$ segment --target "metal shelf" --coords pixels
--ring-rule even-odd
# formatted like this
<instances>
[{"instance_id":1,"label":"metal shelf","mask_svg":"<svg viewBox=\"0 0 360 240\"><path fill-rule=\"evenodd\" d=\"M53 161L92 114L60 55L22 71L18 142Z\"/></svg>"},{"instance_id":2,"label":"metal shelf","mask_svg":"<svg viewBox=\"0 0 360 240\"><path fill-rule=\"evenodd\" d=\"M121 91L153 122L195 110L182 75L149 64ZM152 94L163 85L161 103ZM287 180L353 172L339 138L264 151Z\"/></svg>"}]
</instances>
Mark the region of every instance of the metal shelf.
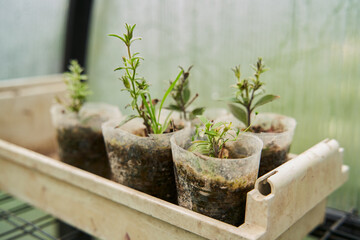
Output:
<instances>
[{"instance_id":1,"label":"metal shelf","mask_svg":"<svg viewBox=\"0 0 360 240\"><path fill-rule=\"evenodd\" d=\"M346 212L330 208L326 208L326 217L324 223L320 225L309 234L312 236L317 237L322 240L360 240L360 218L356 210L352 210L351 212Z\"/></svg>"},{"instance_id":2,"label":"metal shelf","mask_svg":"<svg viewBox=\"0 0 360 240\"><path fill-rule=\"evenodd\" d=\"M75 228L68 226L51 215L43 212L26 203L22 202L7 194L0 192L0 239L3 240L27 239L48 240L90 240L92 237Z\"/></svg>"}]
</instances>

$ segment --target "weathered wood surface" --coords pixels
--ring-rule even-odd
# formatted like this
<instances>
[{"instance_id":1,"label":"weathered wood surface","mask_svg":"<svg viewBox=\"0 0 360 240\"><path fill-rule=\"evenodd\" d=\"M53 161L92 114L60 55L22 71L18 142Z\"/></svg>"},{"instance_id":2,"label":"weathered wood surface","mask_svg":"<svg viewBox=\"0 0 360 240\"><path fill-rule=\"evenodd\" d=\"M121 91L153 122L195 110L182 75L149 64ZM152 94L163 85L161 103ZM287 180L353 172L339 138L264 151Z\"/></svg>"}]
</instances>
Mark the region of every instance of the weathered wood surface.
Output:
<instances>
[{"instance_id":1,"label":"weathered wood surface","mask_svg":"<svg viewBox=\"0 0 360 240\"><path fill-rule=\"evenodd\" d=\"M5 140L35 151L44 153L48 153L54 150L56 146L55 137L55 131L52 125L49 110L54 100L55 96L63 97L65 92L65 85L62 80L62 75L53 75L47 76L8 80L0 80L0 138Z\"/></svg>"},{"instance_id":2,"label":"weathered wood surface","mask_svg":"<svg viewBox=\"0 0 360 240\"><path fill-rule=\"evenodd\" d=\"M266 236L260 239L275 239L289 227L300 219L308 212L344 183L348 178L348 166L343 166L343 149L339 145L337 141L326 139L284 164L274 170L259 178L256 183L255 189L250 192L247 197L247 202L246 223L253 224L266 228Z\"/></svg>"},{"instance_id":3,"label":"weathered wood surface","mask_svg":"<svg viewBox=\"0 0 360 240\"><path fill-rule=\"evenodd\" d=\"M54 152L55 142L55 133L50 120L49 109L55 95L64 94L65 87L60 75L30 79L0 82L0 139L0 172L0 189L20 198L87 232L103 239L239 239L267 239L301 239L322 220L325 212L325 198L348 179L348 167L342 164L342 150L335 140L326 140L314 146L273 171L258 179L255 188L248 194L245 224L235 227L172 204L73 167L25 148L45 153Z\"/></svg>"},{"instance_id":4,"label":"weathered wood surface","mask_svg":"<svg viewBox=\"0 0 360 240\"><path fill-rule=\"evenodd\" d=\"M347 168L342 165L341 153L336 141L325 141L320 143L276 170L278 172L267 179L271 186L271 193L265 196L259 190L259 184L248 195L246 218L246 223L238 227L232 226L153 197L62 163L37 153L0 140L0 189L10 193L98 237L105 239L123 239L127 233L132 239L276 239L287 231L293 234L304 235L321 221L326 206L321 203L329 194L343 183L347 177ZM318 173L327 169L327 164L330 169L327 174ZM335 179L330 181L329 174L335 174ZM311 162L315 163L305 168L300 167ZM312 178L312 186L307 185ZM258 180L260 181L267 177L266 175ZM299 200L294 200L293 196L297 196ZM294 223L294 229L290 228Z\"/></svg>"}]
</instances>

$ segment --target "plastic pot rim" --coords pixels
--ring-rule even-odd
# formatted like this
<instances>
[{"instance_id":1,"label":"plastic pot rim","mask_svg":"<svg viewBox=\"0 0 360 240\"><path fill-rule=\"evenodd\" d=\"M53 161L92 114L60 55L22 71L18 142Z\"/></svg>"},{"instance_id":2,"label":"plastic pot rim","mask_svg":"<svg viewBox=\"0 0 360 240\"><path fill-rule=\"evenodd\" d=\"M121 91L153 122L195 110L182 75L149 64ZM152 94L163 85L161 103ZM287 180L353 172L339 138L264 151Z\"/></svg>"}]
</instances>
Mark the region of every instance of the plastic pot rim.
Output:
<instances>
[{"instance_id":1,"label":"plastic pot rim","mask_svg":"<svg viewBox=\"0 0 360 240\"><path fill-rule=\"evenodd\" d=\"M212 160L219 161L224 162L222 161L233 162L241 160L246 161L247 161L252 159L254 155L261 153L263 146L263 142L259 137L249 133L244 132L242 135L248 137L255 139L258 143L256 147L256 150L250 155L246 157L242 158L219 158L211 157L201 154L197 154L186 149L177 144L175 137L176 137L176 134L173 135L170 139L170 143L175 145L180 148L206 161L207 160L211 159ZM188 130L191 130L187 128L183 130L185 131ZM236 141L240 141L242 140L238 140Z\"/></svg>"},{"instance_id":2,"label":"plastic pot rim","mask_svg":"<svg viewBox=\"0 0 360 240\"><path fill-rule=\"evenodd\" d=\"M287 135L290 133L294 132L297 125L297 123L296 119L288 116L276 113L270 112L264 112L266 113L261 113L258 115L276 116L286 119L291 122L290 123L288 129L282 132L275 133L271 132L262 132L258 133L250 132L249 133L254 135L257 136L264 136L268 137L273 136L278 136ZM254 126L256 126L255 123Z\"/></svg>"}]
</instances>

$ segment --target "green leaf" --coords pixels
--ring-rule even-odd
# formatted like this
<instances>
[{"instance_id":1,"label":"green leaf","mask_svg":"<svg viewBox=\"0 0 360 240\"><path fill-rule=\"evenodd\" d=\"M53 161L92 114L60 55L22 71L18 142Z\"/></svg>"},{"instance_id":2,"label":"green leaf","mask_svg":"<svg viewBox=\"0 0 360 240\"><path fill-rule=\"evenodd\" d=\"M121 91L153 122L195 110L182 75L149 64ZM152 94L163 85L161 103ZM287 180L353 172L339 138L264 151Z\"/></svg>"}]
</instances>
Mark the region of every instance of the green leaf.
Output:
<instances>
[{"instance_id":1,"label":"green leaf","mask_svg":"<svg viewBox=\"0 0 360 240\"><path fill-rule=\"evenodd\" d=\"M205 116L204 116L202 115L197 118L199 118L202 123L203 121L204 126L205 125L210 122L209 121Z\"/></svg>"},{"instance_id":2,"label":"green leaf","mask_svg":"<svg viewBox=\"0 0 360 240\"><path fill-rule=\"evenodd\" d=\"M120 39L125 43L126 43L125 39L120 36L119 36L115 34L109 34L108 36L116 37Z\"/></svg>"},{"instance_id":3,"label":"green leaf","mask_svg":"<svg viewBox=\"0 0 360 240\"><path fill-rule=\"evenodd\" d=\"M140 94L141 98L142 98L142 102L150 116L151 120L156 122L156 119L153 112L152 112L148 103L146 100L145 96L143 95L145 94Z\"/></svg>"},{"instance_id":4,"label":"green leaf","mask_svg":"<svg viewBox=\"0 0 360 240\"><path fill-rule=\"evenodd\" d=\"M191 111L191 114L194 116L202 115L204 113L205 109L204 107L198 107L200 108L196 108Z\"/></svg>"},{"instance_id":5,"label":"green leaf","mask_svg":"<svg viewBox=\"0 0 360 240\"><path fill-rule=\"evenodd\" d=\"M217 136L217 133L214 131L210 131L206 130L205 133L208 135L213 136Z\"/></svg>"},{"instance_id":6,"label":"green leaf","mask_svg":"<svg viewBox=\"0 0 360 240\"><path fill-rule=\"evenodd\" d=\"M119 67L115 69L113 70L115 71L122 70L125 69L129 69L126 67Z\"/></svg>"},{"instance_id":7,"label":"green leaf","mask_svg":"<svg viewBox=\"0 0 360 240\"><path fill-rule=\"evenodd\" d=\"M168 127L170 123L170 119L171 121L170 117L172 114L172 110L167 116L163 124L161 129L161 133L163 133Z\"/></svg>"},{"instance_id":8,"label":"green leaf","mask_svg":"<svg viewBox=\"0 0 360 240\"><path fill-rule=\"evenodd\" d=\"M129 42L131 43L137 40L141 40L143 38L140 37L138 37L133 39Z\"/></svg>"},{"instance_id":9,"label":"green leaf","mask_svg":"<svg viewBox=\"0 0 360 240\"><path fill-rule=\"evenodd\" d=\"M165 108L167 109L177 111L181 111L181 108L179 106L172 104L171 104L167 107Z\"/></svg>"},{"instance_id":10,"label":"green leaf","mask_svg":"<svg viewBox=\"0 0 360 240\"><path fill-rule=\"evenodd\" d=\"M114 128L118 128L122 126L126 123L135 118L136 118L140 117L136 115L128 115L125 119L120 122L121 123Z\"/></svg>"},{"instance_id":11,"label":"green leaf","mask_svg":"<svg viewBox=\"0 0 360 240\"><path fill-rule=\"evenodd\" d=\"M238 119L244 123L246 126L247 124L247 114L245 110L241 107L237 106L233 104L228 104L229 109L232 114Z\"/></svg>"},{"instance_id":12,"label":"green leaf","mask_svg":"<svg viewBox=\"0 0 360 240\"><path fill-rule=\"evenodd\" d=\"M183 96L184 104L185 104L189 101L190 97L190 90L187 86L185 89L184 87Z\"/></svg>"},{"instance_id":13,"label":"green leaf","mask_svg":"<svg viewBox=\"0 0 360 240\"><path fill-rule=\"evenodd\" d=\"M238 103L243 104L238 98L234 97L226 97L217 99L219 101L225 101L234 103Z\"/></svg>"},{"instance_id":14,"label":"green leaf","mask_svg":"<svg viewBox=\"0 0 360 240\"><path fill-rule=\"evenodd\" d=\"M252 110L255 109L255 108L265 104L273 101L279 98L280 97L275 95L269 94L267 95L266 95L259 99L252 108Z\"/></svg>"},{"instance_id":15,"label":"green leaf","mask_svg":"<svg viewBox=\"0 0 360 240\"><path fill-rule=\"evenodd\" d=\"M218 122L216 123L211 127L215 129L225 124L223 123L225 122Z\"/></svg>"},{"instance_id":16,"label":"green leaf","mask_svg":"<svg viewBox=\"0 0 360 240\"><path fill-rule=\"evenodd\" d=\"M167 97L172 90L176 84L177 82L180 78L183 72L182 70L181 70L174 82L173 82L167 90L165 94L166 95L164 95L159 108L158 119L160 119L161 110L164 103Z\"/></svg>"}]
</instances>

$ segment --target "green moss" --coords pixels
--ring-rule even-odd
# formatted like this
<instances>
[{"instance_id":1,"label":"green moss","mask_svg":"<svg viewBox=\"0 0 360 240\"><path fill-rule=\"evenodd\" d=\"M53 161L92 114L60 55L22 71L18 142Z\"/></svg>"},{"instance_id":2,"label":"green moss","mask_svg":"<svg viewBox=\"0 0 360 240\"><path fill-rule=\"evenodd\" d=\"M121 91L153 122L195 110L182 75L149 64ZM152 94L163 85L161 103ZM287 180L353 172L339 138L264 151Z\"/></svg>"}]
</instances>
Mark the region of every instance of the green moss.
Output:
<instances>
[{"instance_id":1,"label":"green moss","mask_svg":"<svg viewBox=\"0 0 360 240\"><path fill-rule=\"evenodd\" d=\"M193 210L219 220L238 226L244 221L246 196L247 192L253 189L257 174L255 171L244 176L242 176L234 180L227 180L222 176L206 171L200 173L188 165L176 162L175 164L177 175L178 200L180 205L185 206L191 206L191 210Z\"/></svg>"}]
</instances>

